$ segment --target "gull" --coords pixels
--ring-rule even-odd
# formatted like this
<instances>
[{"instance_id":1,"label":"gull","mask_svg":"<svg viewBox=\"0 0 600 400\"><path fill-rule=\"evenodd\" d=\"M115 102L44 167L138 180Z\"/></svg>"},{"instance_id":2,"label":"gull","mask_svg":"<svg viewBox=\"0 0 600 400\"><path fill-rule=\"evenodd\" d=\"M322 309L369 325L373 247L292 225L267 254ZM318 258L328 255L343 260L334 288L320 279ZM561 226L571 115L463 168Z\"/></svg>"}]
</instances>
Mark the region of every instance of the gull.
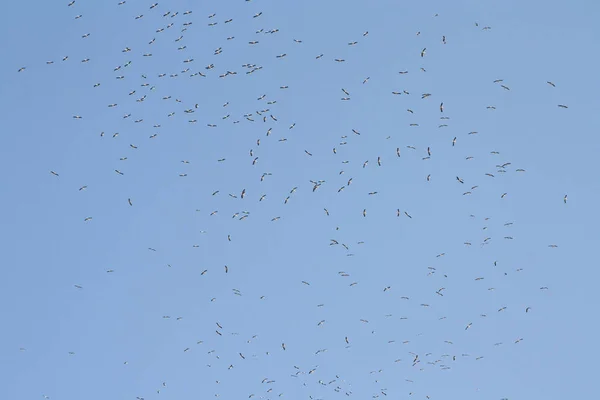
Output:
<instances>
[{"instance_id":1,"label":"gull","mask_svg":"<svg viewBox=\"0 0 600 400\"><path fill-rule=\"evenodd\" d=\"M120 171L115 169L114 171L118 174L121 175L125 175Z\"/></svg>"},{"instance_id":2,"label":"gull","mask_svg":"<svg viewBox=\"0 0 600 400\"><path fill-rule=\"evenodd\" d=\"M567 109L568 107L568 106L560 104L559 103L558 107Z\"/></svg>"},{"instance_id":3,"label":"gull","mask_svg":"<svg viewBox=\"0 0 600 400\"><path fill-rule=\"evenodd\" d=\"M563 200L566 205L567 202L567 196L565 193Z\"/></svg>"},{"instance_id":4,"label":"gull","mask_svg":"<svg viewBox=\"0 0 600 400\"><path fill-rule=\"evenodd\" d=\"M458 137L454 137L454 139L452 141L452 146L456 146L455 145L457 138Z\"/></svg>"},{"instance_id":5,"label":"gull","mask_svg":"<svg viewBox=\"0 0 600 400\"><path fill-rule=\"evenodd\" d=\"M420 54L422 58L423 56L424 58L424 56L426 52L426 48L423 48Z\"/></svg>"},{"instance_id":6,"label":"gull","mask_svg":"<svg viewBox=\"0 0 600 400\"><path fill-rule=\"evenodd\" d=\"M555 84L553 82L549 81L547 81L547 85L548 84L553 87L555 87Z\"/></svg>"},{"instance_id":7,"label":"gull","mask_svg":"<svg viewBox=\"0 0 600 400\"><path fill-rule=\"evenodd\" d=\"M58 177L60 175L54 171L50 171L51 175L52 173L53 175Z\"/></svg>"},{"instance_id":8,"label":"gull","mask_svg":"<svg viewBox=\"0 0 600 400\"><path fill-rule=\"evenodd\" d=\"M443 112L444 109L443 104L444 104L443 101L440 105L440 112Z\"/></svg>"},{"instance_id":9,"label":"gull","mask_svg":"<svg viewBox=\"0 0 600 400\"><path fill-rule=\"evenodd\" d=\"M128 198L128 202L131 207L133 205L131 200L132 199Z\"/></svg>"}]
</instances>

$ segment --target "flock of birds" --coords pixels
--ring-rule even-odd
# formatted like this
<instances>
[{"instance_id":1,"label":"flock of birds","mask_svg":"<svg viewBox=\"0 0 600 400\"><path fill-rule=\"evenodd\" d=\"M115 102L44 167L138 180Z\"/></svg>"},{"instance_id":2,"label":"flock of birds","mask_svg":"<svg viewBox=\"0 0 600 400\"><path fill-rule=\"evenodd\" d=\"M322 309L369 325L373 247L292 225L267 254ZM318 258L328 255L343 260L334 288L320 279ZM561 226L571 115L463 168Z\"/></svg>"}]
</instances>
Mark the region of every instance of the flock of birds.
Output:
<instances>
[{"instance_id":1,"label":"flock of birds","mask_svg":"<svg viewBox=\"0 0 600 400\"><path fill-rule=\"evenodd\" d=\"M352 204L354 217L367 219L373 215L401 219L401 223L416 221L421 218L408 208L385 206L372 201L367 206L356 206L344 199L363 195L371 199L378 199L392 192L387 184L360 194L352 191L359 181L366 188L379 169L394 168L400 162L409 163L427 162L436 156L460 158L468 163L477 157L489 160L490 170L468 173L469 177L454 173L449 180L459 189L448 196L475 196L484 188L494 189L489 180L525 179L526 171L508 161L495 149L480 149L466 156L459 151L462 145L477 136L478 132L452 133L444 139L437 137L428 145L418 146L408 143L393 143L391 135L384 138L377 154L366 155L362 158L344 158L360 151L362 139L374 135L365 129L351 128L327 148L303 148L294 130L302 129L301 113L297 113L298 120L284 120L278 116L278 111L293 87L284 82L277 82L268 95L261 93L256 96L259 111L253 103L246 108L254 110L238 114L229 111L237 99L220 104L224 114L219 119L207 115L201 102L193 99L185 100L169 93L169 79L188 79L192 86L199 79L227 79L239 75L250 81L255 74L275 73L259 64L245 63L238 69L219 66L219 56L228 50L228 42L243 41L251 48L260 46L265 36L286 34L284 28L261 28L242 37L226 36L210 55L192 54L188 48L198 25L204 24L211 28L217 25L235 23L234 19L216 14L201 15L191 10L170 10L166 4L153 3L145 6L134 5L139 14L133 15L131 23L150 18L161 21L153 32L148 32L148 41L142 49L125 43L120 50L125 60L99 78L89 89L91 98L101 90L108 79L129 82L137 64L144 63L145 71L151 68L152 48L162 41L170 43L180 55L181 69L164 72L143 72L140 85L124 87L122 91L109 94L114 99L105 107L122 111L115 119L121 131L99 130L100 140L111 141L124 153L115 168L107 167L117 179L127 179L129 165L136 162L136 155L147 147L138 136L136 144L125 131L133 129L129 123L151 129L145 140L152 143L170 139L169 127L137 115L145 103L151 103L152 116L168 107L164 113L168 121L176 119L205 131L220 130L228 132L239 124L248 127L247 132L261 131L260 135L249 139L248 133L239 133L241 142L248 144L245 156L231 153L224 157L210 152L215 168L238 157L250 179L236 188L224 181L222 187L199 187L211 209L202 207L191 211L204 221L214 218L229 218L216 224L230 231L221 240L228 242L237 241L236 229L241 220L250 223L261 217L268 224L284 224L296 196L307 196L323 192L327 203L318 208L319 218L333 218L337 212L335 204ZM361 382L349 382L342 373L331 372L339 367L334 358L300 366L279 358L276 376L257 379L255 388L245 394L247 398L301 398L288 391L295 383L314 400L329 392L349 397ZM253 359L272 357L277 352L288 352L301 342L298 337L266 344L267 351L259 351L251 346L260 339L260 334L247 334L248 327L240 326L234 329L219 321L206 322L211 328L213 336L181 347L180 352L202 351L207 368L220 369L222 375L235 368L240 368ZM411 349L411 340L402 340L406 350L380 355L383 359L389 359L384 367L370 372L367 377L378 388L371 393L373 399L399 395L377 380L377 376L385 369L400 365L416 371L440 370L447 371L465 360L481 361L485 355L472 356L464 350L453 350L453 343L462 336L443 340L448 347L446 354ZM319 177L306 182L295 182L286 187L279 183L266 189L265 183L284 171L274 170L266 172L258 169L264 161L273 167L271 148L287 142L295 160L301 160L300 156L323 164ZM449 277L455 272L442 262L447 253L431 254L436 266L422 267L426 279L435 280L436 290L417 301L411 296L398 294L397 301L413 304L414 309L426 309L443 300L453 289ZM398 96L411 105L405 112L412 118L424 107L438 114L437 128L444 132L451 131L451 113L458 105L438 100L432 103L435 94L390 88L389 96ZM495 227L492 217L481 218L468 214L468 219L475 221L483 235L477 240L468 238L461 240L465 248L478 244L483 250L494 241L514 239L511 230L513 221L504 221ZM322 244L339 250L346 257L353 257L369 246L368 237L342 239L345 228L338 218L331 226L332 237ZM490 319L501 313L518 313L529 315L536 309L526 303L519 310L500 303L497 308L468 318L461 322L461 335L469 335L483 319ZM319 357L334 348L352 351L355 346L370 346L362 333L342 333L336 343L324 343L313 351ZM416 73L426 73L428 55L439 47L452 45L452 38L443 34L437 44L420 45L413 57L423 64L419 71L403 70L397 74L405 79ZM356 77L356 84L349 82L336 93L340 101L350 102L357 97L361 86L371 84L378 76ZM335 289L335 296L342 298L360 296L351 290L359 284L349 269L336 272L345 285ZM218 267L202 268L199 274L202 279L211 279L211 274L235 275L238 271L229 264ZM168 382L160 381L153 390L142 390L136 400L148 400L169 391ZM55 64L74 62L93 63L95 58L64 55L54 60L44 61L48 68ZM186 158L176 161L181 171L172 179L195 179L188 167L197 160ZM316 307L317 327L323 330L328 323L327 304L309 304L309 308ZM313 63L347 63L346 59L321 53L315 45ZM359 40L351 39L341 45L352 47L368 46L373 34L363 31ZM275 55L274 59L283 59L294 54L293 46L309 46L300 39L290 38L290 49ZM80 30L86 17L76 12L80 1L72 1L67 5ZM351 315L360 326L368 326L368 333L374 336L378 328L371 320L357 315ZM419 178L428 185L436 185L443 176L427 171ZM489 344L494 346L517 345L527 339L517 335L504 341ZM214 340L229 340L228 351L220 353L210 347ZM215 388L205 388L205 396L220 396L219 384L227 378L217 379ZM68 179L68 173L49 167L49 173L53 179ZM418 398L434 399L430 394L407 389L405 394ZM501 255L488 257L490 268L500 269ZM129 208L144 200L126 195L122 200ZM483 273L465 278L482 286L487 276ZM73 187L74 191L84 192L93 187L93 181ZM508 92L512 89L501 79L495 79L492 84ZM247 18L258 22L264 14L258 10L248 13ZM258 296L259 305L252 312L260 313L260 304L269 301L269 295L262 294ZM308 277L296 283L301 287L315 286L315 282ZM394 284L385 284L379 289L387 296L394 291ZM37 67L21 66L17 71L21 74L34 73ZM270 202L279 202L276 213L266 215ZM120 1L116 6L131 13L129 1ZM510 198L510 193L503 190L493 194L499 199ZM95 224L94 215L84 215L81 222ZM85 123L88 116L75 113L71 118ZM247 290L235 288L230 293L241 298ZM161 319L181 321L184 317L163 315ZM301 243L311 241L299 236L287 239ZM476 25L477 31L490 31L492 27ZM85 31L80 36L85 41L94 33ZM280 316L280 322L289 323L292 316ZM118 276L118 270L107 268L106 273ZM548 90L555 90L555 82L547 81ZM419 123L413 121L406 129L419 128ZM494 230L503 230L499 237L487 233ZM161 251L150 243L147 248L150 252ZM249 376L259 375L262 371L248 370ZM85 285L76 283L74 289L85 290ZM212 232L202 230L202 237L210 236ZM536 290L545 291L549 288L542 284ZM201 65L199 59L215 59ZM420 174L423 167L412 167L415 172ZM327 363L328 367L322 373L319 366ZM484 288L490 293L497 289L493 286ZM436 318L442 322L447 319L443 314ZM497 106L487 105L487 109L493 112ZM298 164L282 168L302 168ZM554 243L547 243L549 248L559 247ZM558 108L567 109L568 105L558 104ZM217 297L210 297L210 303L217 302ZM488 279L493 285L499 277ZM247 335L242 342L234 338ZM567 205L567 194L561 201ZM385 314L387 320L396 314ZM201 244L193 243L192 248L198 248ZM396 339L385 341L391 345ZM512 270L519 273L522 268Z\"/></svg>"}]
</instances>

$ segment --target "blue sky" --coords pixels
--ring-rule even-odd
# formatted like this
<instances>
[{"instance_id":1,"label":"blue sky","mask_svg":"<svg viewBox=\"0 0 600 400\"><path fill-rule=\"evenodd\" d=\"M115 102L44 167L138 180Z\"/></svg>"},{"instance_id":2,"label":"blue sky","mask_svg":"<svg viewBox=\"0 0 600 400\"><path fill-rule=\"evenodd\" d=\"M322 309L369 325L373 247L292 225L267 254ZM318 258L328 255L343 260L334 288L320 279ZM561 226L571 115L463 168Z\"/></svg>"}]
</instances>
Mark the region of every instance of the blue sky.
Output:
<instances>
[{"instance_id":1,"label":"blue sky","mask_svg":"<svg viewBox=\"0 0 600 400\"><path fill-rule=\"evenodd\" d=\"M590 395L597 356L594 294L599 277L593 248L599 244L595 155L599 148L596 85L597 3L589 1L562 3L503 1L346 2L192 1L153 2L62 2L11 2L5 6L5 21L0 27L5 60L1 65L0 115L4 124L0 137L2 254L0 356L4 399L130 399L265 398L310 399L361 398L562 399Z\"/></svg>"}]
</instances>

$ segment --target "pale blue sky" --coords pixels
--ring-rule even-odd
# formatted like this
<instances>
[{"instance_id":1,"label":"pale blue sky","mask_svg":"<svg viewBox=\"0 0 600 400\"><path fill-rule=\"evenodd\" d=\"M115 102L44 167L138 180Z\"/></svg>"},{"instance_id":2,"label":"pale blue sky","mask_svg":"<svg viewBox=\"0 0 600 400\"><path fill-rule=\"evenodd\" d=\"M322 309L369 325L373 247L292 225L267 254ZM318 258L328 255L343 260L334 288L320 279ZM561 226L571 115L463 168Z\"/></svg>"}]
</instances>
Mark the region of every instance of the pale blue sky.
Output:
<instances>
[{"instance_id":1,"label":"pale blue sky","mask_svg":"<svg viewBox=\"0 0 600 400\"><path fill-rule=\"evenodd\" d=\"M0 115L3 125L0 137L2 256L0 354L1 397L8 399L199 399L218 398L317 399L392 397L422 399L562 399L592 397L598 355L595 292L599 275L594 248L600 242L596 156L599 150L597 89L598 2L487 1L355 2L333 1L161 1L151 10L152 1L78 1L14 1L5 5L0 37L3 52ZM326 181L313 190L313 181Z\"/></svg>"}]
</instances>

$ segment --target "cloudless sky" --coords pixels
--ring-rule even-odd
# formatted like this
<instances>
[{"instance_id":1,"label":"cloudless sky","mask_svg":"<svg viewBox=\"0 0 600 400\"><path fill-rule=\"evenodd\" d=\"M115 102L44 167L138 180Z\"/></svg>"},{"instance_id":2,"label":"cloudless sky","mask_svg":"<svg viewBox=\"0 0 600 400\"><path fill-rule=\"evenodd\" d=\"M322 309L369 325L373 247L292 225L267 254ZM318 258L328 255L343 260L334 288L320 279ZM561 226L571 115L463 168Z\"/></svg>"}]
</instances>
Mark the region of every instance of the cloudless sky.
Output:
<instances>
[{"instance_id":1,"label":"cloudless sky","mask_svg":"<svg viewBox=\"0 0 600 400\"><path fill-rule=\"evenodd\" d=\"M13 399L234 399L251 398L282 399L390 398L399 399L558 399L593 397L598 357L596 307L599 184L595 156L600 149L597 86L598 3L591 1L338 1L158 1L89 1L77 0L70 6L67 1L15 1L5 4L0 33L3 61L0 66L1 258L0 398Z\"/></svg>"}]
</instances>

